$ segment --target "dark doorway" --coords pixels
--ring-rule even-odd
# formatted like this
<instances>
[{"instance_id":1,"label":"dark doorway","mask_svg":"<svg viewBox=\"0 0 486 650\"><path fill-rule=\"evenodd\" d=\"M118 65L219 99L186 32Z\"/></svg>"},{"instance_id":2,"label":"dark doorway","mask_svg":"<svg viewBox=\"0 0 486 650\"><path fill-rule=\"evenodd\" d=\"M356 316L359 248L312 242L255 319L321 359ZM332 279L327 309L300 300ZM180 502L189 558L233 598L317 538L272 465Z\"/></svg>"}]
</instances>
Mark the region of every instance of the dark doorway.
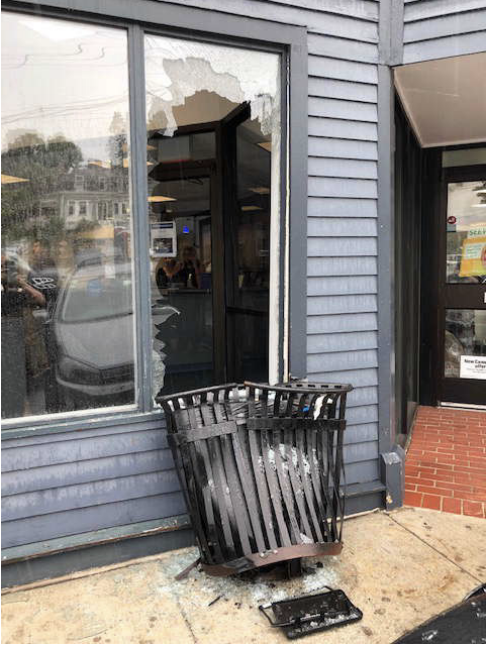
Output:
<instances>
[{"instance_id":1,"label":"dark doorway","mask_svg":"<svg viewBox=\"0 0 486 650\"><path fill-rule=\"evenodd\" d=\"M151 243L169 247L162 250L154 274L159 293L152 308L157 350L165 363L164 394L229 381L268 381L268 328L270 265L270 152L260 145L262 136L252 123L249 103L242 103L221 120L210 123L184 126L169 137L156 131L149 134L148 143L155 165L151 170L153 225L158 236ZM168 143L171 148L169 155L178 162L160 156ZM168 226L165 233L162 226L165 222ZM171 244L169 230L175 240Z\"/></svg>"},{"instance_id":2,"label":"dark doorway","mask_svg":"<svg viewBox=\"0 0 486 650\"><path fill-rule=\"evenodd\" d=\"M395 245L396 357L395 361L397 434L402 443L410 430L417 404L437 406L441 403L485 405L486 398L486 165L470 164L471 160L480 159L481 144L458 147L422 148L417 140L400 103L397 98L395 119L396 133L395 174Z\"/></svg>"}]
</instances>

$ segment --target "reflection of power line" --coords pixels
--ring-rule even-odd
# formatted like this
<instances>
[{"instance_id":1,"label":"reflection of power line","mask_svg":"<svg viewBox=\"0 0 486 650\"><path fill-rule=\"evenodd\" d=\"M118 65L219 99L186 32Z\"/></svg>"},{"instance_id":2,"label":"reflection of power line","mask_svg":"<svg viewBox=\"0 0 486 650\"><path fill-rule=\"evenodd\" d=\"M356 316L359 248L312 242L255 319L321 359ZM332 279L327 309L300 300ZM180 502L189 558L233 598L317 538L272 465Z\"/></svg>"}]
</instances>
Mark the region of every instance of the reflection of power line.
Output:
<instances>
[{"instance_id":1,"label":"reflection of power line","mask_svg":"<svg viewBox=\"0 0 486 650\"><path fill-rule=\"evenodd\" d=\"M42 107L42 106L29 109L20 113L5 115L2 121L5 124L10 124L24 119L44 117L71 115L79 111L93 110L119 103L128 102L128 94L122 94L109 98L86 102L82 100L75 102L68 102L64 104Z\"/></svg>"},{"instance_id":2,"label":"reflection of power line","mask_svg":"<svg viewBox=\"0 0 486 650\"><path fill-rule=\"evenodd\" d=\"M62 53L62 60L60 60L61 56L38 53L26 53L22 62L18 65L4 65L1 67L5 70L10 70L19 69L27 65L28 62L30 67L38 67L47 65L58 64L64 67L66 64L63 58L77 56L85 52L82 46L91 45L88 43L77 43L77 50L73 52ZM101 46L101 55L91 58L87 58L74 65L83 65L94 61L98 61L105 58L107 49L110 49L109 46ZM99 67L114 67L128 63L126 55L122 62L111 64L104 64ZM35 63L32 59L36 57L41 60L39 63ZM71 60L68 65L73 65Z\"/></svg>"}]
</instances>

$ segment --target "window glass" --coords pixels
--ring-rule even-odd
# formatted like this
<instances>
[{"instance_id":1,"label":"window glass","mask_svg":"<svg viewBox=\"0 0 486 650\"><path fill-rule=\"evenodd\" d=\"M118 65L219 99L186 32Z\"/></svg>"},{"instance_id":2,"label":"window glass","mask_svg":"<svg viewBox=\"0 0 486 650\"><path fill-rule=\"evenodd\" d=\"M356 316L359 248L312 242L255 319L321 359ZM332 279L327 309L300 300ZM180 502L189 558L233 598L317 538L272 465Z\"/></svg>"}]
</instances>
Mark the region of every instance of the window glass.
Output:
<instances>
[{"instance_id":1,"label":"window glass","mask_svg":"<svg viewBox=\"0 0 486 650\"><path fill-rule=\"evenodd\" d=\"M127 35L125 30L35 16L3 13L2 25L2 418L45 415L131 403L135 400L132 290L131 221L129 210L115 216L111 201L129 206L129 173Z\"/></svg>"},{"instance_id":2,"label":"window glass","mask_svg":"<svg viewBox=\"0 0 486 650\"><path fill-rule=\"evenodd\" d=\"M154 392L173 392L225 381L268 380L270 325L278 322L277 310L269 320L272 291L278 294L280 159L280 58L278 54L156 36L146 36L147 142L148 197L150 228L150 253L152 261L152 307L154 334ZM272 269L272 259L277 260L277 270Z\"/></svg>"},{"instance_id":3,"label":"window glass","mask_svg":"<svg viewBox=\"0 0 486 650\"><path fill-rule=\"evenodd\" d=\"M486 309L445 309L445 376L469 379L486 379Z\"/></svg>"},{"instance_id":4,"label":"window glass","mask_svg":"<svg viewBox=\"0 0 486 650\"><path fill-rule=\"evenodd\" d=\"M451 283L461 283L474 284L486 282L486 181L448 183L447 225L447 234L446 282Z\"/></svg>"}]
</instances>

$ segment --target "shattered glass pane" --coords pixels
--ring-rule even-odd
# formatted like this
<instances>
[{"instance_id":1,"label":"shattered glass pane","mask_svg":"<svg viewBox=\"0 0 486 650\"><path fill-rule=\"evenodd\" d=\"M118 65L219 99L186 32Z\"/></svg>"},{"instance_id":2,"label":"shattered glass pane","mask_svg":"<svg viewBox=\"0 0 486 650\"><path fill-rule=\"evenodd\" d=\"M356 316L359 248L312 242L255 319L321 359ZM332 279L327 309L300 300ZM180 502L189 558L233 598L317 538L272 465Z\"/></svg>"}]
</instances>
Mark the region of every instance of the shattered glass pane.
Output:
<instances>
[{"instance_id":1,"label":"shattered glass pane","mask_svg":"<svg viewBox=\"0 0 486 650\"><path fill-rule=\"evenodd\" d=\"M278 271L272 270L271 249L279 257L280 131L280 55L271 53L159 36L146 36L147 167L149 192L150 252L152 263L152 306L154 333L154 394L181 391L225 381L264 380L268 378L270 297L278 282Z\"/></svg>"}]
</instances>

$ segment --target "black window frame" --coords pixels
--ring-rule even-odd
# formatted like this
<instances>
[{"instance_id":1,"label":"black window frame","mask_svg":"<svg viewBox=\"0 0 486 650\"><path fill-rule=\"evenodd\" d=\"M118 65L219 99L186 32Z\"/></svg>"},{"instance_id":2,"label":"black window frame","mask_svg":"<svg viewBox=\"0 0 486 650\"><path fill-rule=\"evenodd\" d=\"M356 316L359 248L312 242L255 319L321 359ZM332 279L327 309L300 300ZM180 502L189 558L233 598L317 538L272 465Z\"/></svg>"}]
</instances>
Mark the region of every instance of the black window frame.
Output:
<instances>
[{"instance_id":1,"label":"black window frame","mask_svg":"<svg viewBox=\"0 0 486 650\"><path fill-rule=\"evenodd\" d=\"M196 40L209 43L281 54L281 143L279 281L279 380L286 380L290 377L305 377L306 370L307 158L307 88L308 84L307 28L205 9L168 4L160 0L139 0L128 2L117 0L46 0L40 12L38 0L4 0L1 7L4 11L93 23L127 30L131 160L130 175L131 189L130 210L138 218L133 222L134 266L134 309L137 333L136 352L137 393L133 405L91 410L84 413L69 412L53 415L21 418L2 426L2 440L113 425L148 420L160 417L160 412L152 403L152 342L150 304L150 263L148 247L143 243L149 241L147 209L145 83L144 68L144 33Z\"/></svg>"}]
</instances>

